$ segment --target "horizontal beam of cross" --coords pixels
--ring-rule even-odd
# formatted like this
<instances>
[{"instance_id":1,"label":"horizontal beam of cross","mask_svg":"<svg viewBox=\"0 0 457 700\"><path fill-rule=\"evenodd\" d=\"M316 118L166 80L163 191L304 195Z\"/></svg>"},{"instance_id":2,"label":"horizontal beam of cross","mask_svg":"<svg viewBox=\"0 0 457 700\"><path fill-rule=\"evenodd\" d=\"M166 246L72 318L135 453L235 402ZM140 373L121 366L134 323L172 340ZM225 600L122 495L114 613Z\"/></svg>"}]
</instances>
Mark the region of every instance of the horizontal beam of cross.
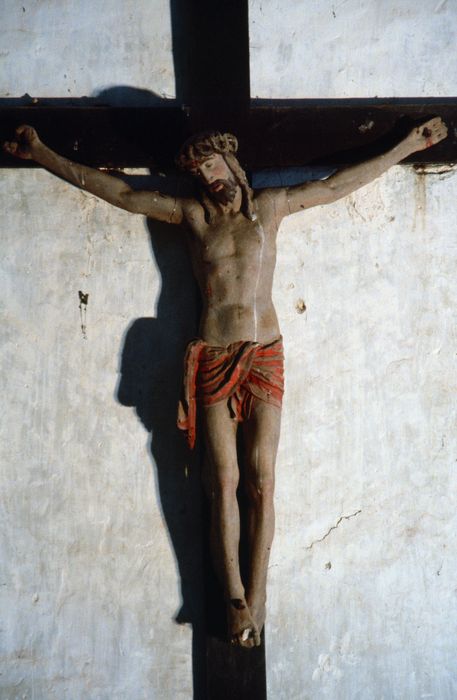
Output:
<instances>
[{"instance_id":1,"label":"horizontal beam of cross","mask_svg":"<svg viewBox=\"0 0 457 700\"><path fill-rule=\"evenodd\" d=\"M448 139L429 150L415 154L407 160L412 163L457 163L457 98L381 100L252 100L248 108L216 102L209 108L189 108L166 100L154 107L119 107L95 106L84 99L70 106L54 101L39 100L31 106L0 105L0 140L11 139L17 124L27 123L36 127L43 140L52 148L71 159L98 167L120 168L131 167L169 168L180 145L190 134L210 128L233 131L240 141L240 160L247 170L313 165L343 166L379 153L397 141L415 124L437 115L445 120L449 129ZM31 166L29 162L19 161L2 152L0 156L0 167Z\"/></svg>"}]
</instances>

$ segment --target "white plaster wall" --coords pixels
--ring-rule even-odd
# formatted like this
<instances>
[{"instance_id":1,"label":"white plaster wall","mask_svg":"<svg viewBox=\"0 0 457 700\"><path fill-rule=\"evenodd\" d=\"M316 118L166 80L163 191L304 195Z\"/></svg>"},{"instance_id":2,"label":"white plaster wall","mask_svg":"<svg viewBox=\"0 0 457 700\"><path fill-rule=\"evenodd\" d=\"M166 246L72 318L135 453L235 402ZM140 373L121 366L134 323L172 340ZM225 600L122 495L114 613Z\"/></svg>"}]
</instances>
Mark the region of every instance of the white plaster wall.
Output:
<instances>
[{"instance_id":1,"label":"white plaster wall","mask_svg":"<svg viewBox=\"0 0 457 700\"><path fill-rule=\"evenodd\" d=\"M271 697L285 699L382 699L454 698L457 692L457 673L455 668L456 590L455 586L457 446L455 392L457 293L455 282L457 251L454 227L448 216L455 206L456 169L440 174L417 175L412 168L396 167L381 179L340 202L291 217L281 228L275 291L287 352L287 378L284 420L278 463L277 502L277 530L270 570L270 612L267 651ZM306 311L297 313L299 300L305 301Z\"/></svg>"},{"instance_id":2,"label":"white plaster wall","mask_svg":"<svg viewBox=\"0 0 457 700\"><path fill-rule=\"evenodd\" d=\"M457 27L457 4L452 0L350 0L250 0L251 96L268 98L416 97L454 95L457 78L457 65L454 59Z\"/></svg>"},{"instance_id":3,"label":"white plaster wall","mask_svg":"<svg viewBox=\"0 0 457 700\"><path fill-rule=\"evenodd\" d=\"M152 91L161 97L170 98L175 97L174 69L171 48L170 10L168 0L154 0L150 2L139 2L135 0L81 0L75 1L67 0L57 3L52 0L0 0L1 33L0 40L0 97L18 97L26 93L40 97L70 97L93 96L112 87L121 85Z\"/></svg>"},{"instance_id":4,"label":"white plaster wall","mask_svg":"<svg viewBox=\"0 0 457 700\"><path fill-rule=\"evenodd\" d=\"M269 697L275 700L413 700L424 697L451 700L457 695L455 663L455 476L457 454L455 429L456 171L417 174L411 168L397 167L377 182L339 203L293 216L281 227L274 295L286 344L287 383L277 482L277 530L270 570L267 646ZM0 301L2 308L1 358L4 406L1 430L2 449L0 697L9 700L157 698L161 700L192 698L192 630L172 621L181 605L180 578L160 498L157 468L150 455L148 435L135 412L117 401L120 356L126 331L134 319L156 317L162 282L143 219L111 208L39 170L10 170L1 172L2 250ZM303 90L302 35L290 36L290 54L282 70L270 32L288 16L290 27L300 27L304 13L300 3L289 3L271 15L272 3L251 3L251 72L254 95L282 97L456 94L455 66L447 64L454 3L435 2L429 12L404 0L394 16L391 3L341 3L332 7L340 24L338 44L329 36L328 3L309 3L314 32L329 49L306 60L306 81L320 90ZM32 3L3 2L1 95L82 96L120 83L174 95L168 3L113 3ZM348 69L329 87L338 55L355 61L361 26L369 15L380 34L363 53L356 84L351 83ZM374 53L402 31L413 12L416 36L428 34L433 50L427 53L412 41L417 60L390 65L388 57L404 55L406 45L390 43L390 52ZM166 265L176 273L176 308L187 308L180 276L186 271L176 238L171 239ZM86 340L82 333L77 290L89 293ZM269 25L252 25L259 12L270 13ZM381 89L390 74L394 89Z\"/></svg>"},{"instance_id":5,"label":"white plaster wall","mask_svg":"<svg viewBox=\"0 0 457 700\"><path fill-rule=\"evenodd\" d=\"M3 172L0 189L3 255L1 281L2 329L1 359L4 408L1 424L2 508L0 517L2 574L0 590L2 671L0 693L2 700L94 699L165 698L189 699L191 692L191 630L172 621L181 606L180 581L159 495L157 470L149 452L150 438L133 409L119 404L120 359L126 332L135 318L155 318L160 282L143 217L133 217L73 188L42 170ZM82 334L78 290L89 293L85 339ZM179 275L183 267L172 245L170 263ZM176 305L187 306L176 282Z\"/></svg>"},{"instance_id":6,"label":"white plaster wall","mask_svg":"<svg viewBox=\"0 0 457 700\"><path fill-rule=\"evenodd\" d=\"M454 94L457 72L454 51L456 41L457 5L450 0L434 0L431 4L414 0L383 0L382 4L371 0L346 0L339 2L324 0L251 0L249 4L251 95L264 98L327 98L389 96L445 96ZM51 0L32 0L22 3L11 0L1 0L0 5L2 28L0 46L0 96L6 97L20 96L26 92L42 97L75 97L94 95L113 86L123 85L148 90L166 98L175 97L169 3L165 0L146 3L112 0L94 3L87 0L60 3L58 11Z\"/></svg>"}]
</instances>

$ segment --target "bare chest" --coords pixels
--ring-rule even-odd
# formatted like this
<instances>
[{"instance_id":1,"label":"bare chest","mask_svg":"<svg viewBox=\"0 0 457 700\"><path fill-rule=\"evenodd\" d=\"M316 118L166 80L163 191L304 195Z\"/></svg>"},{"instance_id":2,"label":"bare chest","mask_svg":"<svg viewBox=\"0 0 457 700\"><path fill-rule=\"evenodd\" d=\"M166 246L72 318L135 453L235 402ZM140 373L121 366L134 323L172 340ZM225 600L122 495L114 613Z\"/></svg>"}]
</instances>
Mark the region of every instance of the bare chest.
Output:
<instances>
[{"instance_id":1,"label":"bare chest","mask_svg":"<svg viewBox=\"0 0 457 700\"><path fill-rule=\"evenodd\" d=\"M194 232L195 240L195 252L202 263L209 265L214 265L229 259L235 260L241 264L246 260L256 258L262 249L265 254L272 248L270 252L274 253L274 241L259 221L251 222L241 215L236 217L224 219L212 225L203 227Z\"/></svg>"}]
</instances>

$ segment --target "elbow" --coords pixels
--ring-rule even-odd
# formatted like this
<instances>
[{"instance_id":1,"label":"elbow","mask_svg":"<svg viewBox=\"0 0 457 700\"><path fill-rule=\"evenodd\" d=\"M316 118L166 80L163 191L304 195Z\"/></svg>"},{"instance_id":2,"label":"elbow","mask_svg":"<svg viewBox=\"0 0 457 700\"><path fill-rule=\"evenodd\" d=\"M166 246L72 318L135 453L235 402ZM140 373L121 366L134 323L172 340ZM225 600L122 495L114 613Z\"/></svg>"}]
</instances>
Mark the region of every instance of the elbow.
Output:
<instances>
[{"instance_id":1,"label":"elbow","mask_svg":"<svg viewBox=\"0 0 457 700\"><path fill-rule=\"evenodd\" d=\"M120 192L115 203L118 207L123 209L131 213L143 213L138 210L138 203L135 197L132 197L133 191L129 189Z\"/></svg>"},{"instance_id":2,"label":"elbow","mask_svg":"<svg viewBox=\"0 0 457 700\"><path fill-rule=\"evenodd\" d=\"M328 195L332 196L333 197L338 195L341 188L336 182L329 181L326 183L326 188Z\"/></svg>"},{"instance_id":3,"label":"elbow","mask_svg":"<svg viewBox=\"0 0 457 700\"><path fill-rule=\"evenodd\" d=\"M336 182L333 182L330 180L322 182L322 188L320 191L320 199L319 204L327 204L335 201L343 197L346 193L341 185Z\"/></svg>"}]
</instances>

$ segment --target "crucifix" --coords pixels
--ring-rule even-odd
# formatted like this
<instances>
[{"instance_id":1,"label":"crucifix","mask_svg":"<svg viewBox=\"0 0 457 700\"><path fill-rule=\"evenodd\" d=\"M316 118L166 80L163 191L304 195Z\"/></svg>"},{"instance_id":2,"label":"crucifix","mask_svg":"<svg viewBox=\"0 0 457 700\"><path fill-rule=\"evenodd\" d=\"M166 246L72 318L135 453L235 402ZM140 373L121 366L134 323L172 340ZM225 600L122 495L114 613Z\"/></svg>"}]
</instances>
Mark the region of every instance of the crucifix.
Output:
<instances>
[{"instance_id":1,"label":"crucifix","mask_svg":"<svg viewBox=\"0 0 457 700\"><path fill-rule=\"evenodd\" d=\"M3 144L7 152L20 158L31 159L73 184L127 211L172 224L185 226L189 234L192 263L203 301L198 340L190 344L186 353L183 397L177 425L187 431L190 448L195 444L197 413L203 427L206 455L205 485L211 505L211 536L213 559L226 600L228 636L231 643L247 648L259 645L266 614L266 590L267 570L274 529L273 493L275 461L279 438L281 406L284 387L283 348L276 312L272 302L272 290L277 234L282 218L308 208L336 201L373 180L414 152L430 148L446 137L447 129L441 118L436 117L415 128L396 146L380 156L342 170L326 179L293 186L252 191L236 156L238 144L235 135L210 132L191 137L182 147L176 162L195 177L198 187L196 197L171 197L155 191L137 191L111 175L64 158L43 144L33 126L22 125L17 128L14 140ZM248 502L247 517L249 560L247 581L242 581L239 562L240 514L237 499L240 465L237 453L237 431L242 426L245 447L244 476Z\"/></svg>"},{"instance_id":2,"label":"crucifix","mask_svg":"<svg viewBox=\"0 0 457 700\"><path fill-rule=\"evenodd\" d=\"M275 237L282 218L310 207L335 201L378 177L390 167L415 153L427 150L445 138L448 130L440 117L434 117L413 128L391 148L363 162L340 170L325 180L305 183L291 187L267 188L254 192L237 158L238 143L236 136L223 130L200 133L184 142L177 159L179 166L191 174L197 183L195 197L172 197L149 191L135 191L116 178L61 156L44 144L33 127L22 125L5 145L6 152L27 160L31 159L72 183L128 211L186 228L190 238L192 261L203 304L198 340L190 345L186 355L184 385L178 425L187 431L190 446L195 442L197 419L201 424L207 456L205 483L211 505L211 526L214 563L225 595L228 639L233 646L249 649L260 645L265 616L267 566L274 528L273 497L275 456L279 437L280 413L283 390L283 353L280 331L271 295L275 256ZM242 431L245 445L244 465L248 507L246 515L250 558L247 578L242 580L238 558L240 514L236 494L240 473L240 463L236 441L238 431Z\"/></svg>"}]
</instances>

